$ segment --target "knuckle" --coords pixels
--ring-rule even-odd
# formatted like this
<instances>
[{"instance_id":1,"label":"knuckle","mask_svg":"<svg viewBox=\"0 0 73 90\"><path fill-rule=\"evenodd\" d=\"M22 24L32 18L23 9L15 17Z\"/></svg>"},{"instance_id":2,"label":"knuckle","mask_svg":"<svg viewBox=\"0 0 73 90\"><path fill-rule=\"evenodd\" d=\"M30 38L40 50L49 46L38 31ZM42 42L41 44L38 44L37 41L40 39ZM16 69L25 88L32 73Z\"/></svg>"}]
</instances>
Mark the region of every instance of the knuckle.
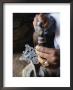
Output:
<instances>
[{"instance_id":1,"label":"knuckle","mask_svg":"<svg viewBox=\"0 0 73 90\"><path fill-rule=\"evenodd\" d=\"M52 60L55 61L56 59L55 55L53 58L52 56Z\"/></svg>"}]
</instances>

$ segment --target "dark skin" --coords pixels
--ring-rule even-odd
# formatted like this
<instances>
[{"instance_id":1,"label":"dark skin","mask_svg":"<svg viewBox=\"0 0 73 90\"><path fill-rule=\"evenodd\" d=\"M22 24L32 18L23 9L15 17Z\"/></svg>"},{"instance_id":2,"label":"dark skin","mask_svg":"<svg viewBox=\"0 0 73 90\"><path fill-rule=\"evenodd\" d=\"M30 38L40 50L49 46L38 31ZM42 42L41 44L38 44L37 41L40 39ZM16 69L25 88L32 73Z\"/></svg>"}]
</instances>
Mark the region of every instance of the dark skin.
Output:
<instances>
[{"instance_id":1,"label":"dark skin","mask_svg":"<svg viewBox=\"0 0 73 90\"><path fill-rule=\"evenodd\" d=\"M60 53L59 49L50 48L42 47L44 46L39 46L37 45L35 49L38 56L38 58L39 62L43 65L46 60L48 63L47 67L48 66L52 65L55 66L59 64L60 57L59 53Z\"/></svg>"},{"instance_id":2,"label":"dark skin","mask_svg":"<svg viewBox=\"0 0 73 90\"><path fill-rule=\"evenodd\" d=\"M51 65L53 69L54 68L55 68L57 65L59 68L60 56L60 50L58 49L53 48L49 48L42 46L37 45L35 48L36 54L37 52L39 62L43 65L46 66L50 68ZM44 15L45 14L37 14L34 19L33 24L35 30L36 24L37 26L37 21L42 21L44 25L44 28L48 28L50 25L49 21L47 19ZM46 63L44 62L48 62ZM43 64L45 63L45 65ZM54 65L55 67L53 67Z\"/></svg>"}]
</instances>

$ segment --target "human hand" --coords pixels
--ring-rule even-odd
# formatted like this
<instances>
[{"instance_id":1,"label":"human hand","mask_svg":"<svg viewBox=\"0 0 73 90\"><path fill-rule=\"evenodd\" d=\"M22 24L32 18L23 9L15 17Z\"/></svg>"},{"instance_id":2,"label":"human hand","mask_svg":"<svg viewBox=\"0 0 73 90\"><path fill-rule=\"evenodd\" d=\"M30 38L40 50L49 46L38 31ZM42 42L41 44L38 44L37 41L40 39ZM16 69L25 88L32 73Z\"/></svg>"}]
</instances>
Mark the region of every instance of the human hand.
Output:
<instances>
[{"instance_id":1,"label":"human hand","mask_svg":"<svg viewBox=\"0 0 73 90\"><path fill-rule=\"evenodd\" d=\"M44 27L44 28L48 28L50 23L49 22L48 17L47 17L43 14L38 14L34 17L33 24L35 30L36 25L37 27L38 22L42 22Z\"/></svg>"},{"instance_id":2,"label":"human hand","mask_svg":"<svg viewBox=\"0 0 73 90\"><path fill-rule=\"evenodd\" d=\"M47 48L42 46L38 46L38 44L35 49L38 56L38 59L39 61L42 65L50 67L50 66L55 67L59 65L60 59L60 50L59 49L51 48Z\"/></svg>"}]
</instances>

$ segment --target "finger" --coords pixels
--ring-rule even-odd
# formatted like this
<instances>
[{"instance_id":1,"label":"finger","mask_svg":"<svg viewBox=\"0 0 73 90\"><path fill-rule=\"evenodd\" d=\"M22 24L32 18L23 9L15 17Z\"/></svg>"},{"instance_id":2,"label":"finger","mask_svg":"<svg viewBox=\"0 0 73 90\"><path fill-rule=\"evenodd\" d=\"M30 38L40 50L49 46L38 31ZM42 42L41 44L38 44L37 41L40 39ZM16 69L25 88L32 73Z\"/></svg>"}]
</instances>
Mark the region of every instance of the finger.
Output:
<instances>
[{"instance_id":1,"label":"finger","mask_svg":"<svg viewBox=\"0 0 73 90\"><path fill-rule=\"evenodd\" d=\"M38 19L38 15L37 14L34 18L33 22L33 26L36 26L37 24Z\"/></svg>"},{"instance_id":2,"label":"finger","mask_svg":"<svg viewBox=\"0 0 73 90\"><path fill-rule=\"evenodd\" d=\"M47 48L42 46L38 46L38 44L35 48L36 50L41 52L49 54L53 54L54 56L55 52L55 49L53 48Z\"/></svg>"},{"instance_id":3,"label":"finger","mask_svg":"<svg viewBox=\"0 0 73 90\"><path fill-rule=\"evenodd\" d=\"M45 59L44 59L39 56L38 57L38 61L42 64L46 63L45 62Z\"/></svg>"},{"instance_id":4,"label":"finger","mask_svg":"<svg viewBox=\"0 0 73 90\"><path fill-rule=\"evenodd\" d=\"M56 63L55 60L56 62L56 57L54 56L46 60L48 61L48 62L52 64L52 63Z\"/></svg>"},{"instance_id":5,"label":"finger","mask_svg":"<svg viewBox=\"0 0 73 90\"><path fill-rule=\"evenodd\" d=\"M49 63L54 63L56 61L57 57L49 54L44 53L37 51L36 52L38 55L39 56L42 58L46 59Z\"/></svg>"},{"instance_id":6,"label":"finger","mask_svg":"<svg viewBox=\"0 0 73 90\"><path fill-rule=\"evenodd\" d=\"M38 59L40 63L44 66L49 66L49 62L47 62L47 60L42 58L38 56Z\"/></svg>"},{"instance_id":7,"label":"finger","mask_svg":"<svg viewBox=\"0 0 73 90\"><path fill-rule=\"evenodd\" d=\"M48 54L41 52L40 52L36 50L36 53L41 57L46 59L50 59L51 60L53 56L52 54Z\"/></svg>"}]
</instances>

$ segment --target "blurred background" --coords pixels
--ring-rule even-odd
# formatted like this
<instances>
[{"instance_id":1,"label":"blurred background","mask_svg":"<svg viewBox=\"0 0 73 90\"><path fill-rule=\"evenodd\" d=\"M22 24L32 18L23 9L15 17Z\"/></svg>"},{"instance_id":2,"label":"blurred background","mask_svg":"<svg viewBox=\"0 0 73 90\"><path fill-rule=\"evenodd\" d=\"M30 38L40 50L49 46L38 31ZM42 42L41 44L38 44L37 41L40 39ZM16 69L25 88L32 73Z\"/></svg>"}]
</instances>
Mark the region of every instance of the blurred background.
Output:
<instances>
[{"instance_id":1,"label":"blurred background","mask_svg":"<svg viewBox=\"0 0 73 90\"><path fill-rule=\"evenodd\" d=\"M22 52L24 50L25 46L26 42L27 43L31 46L33 46L33 36L32 38L33 34L33 29L34 31L33 26L33 24L32 24L35 14L36 13L13 13L13 52L15 53Z\"/></svg>"},{"instance_id":2,"label":"blurred background","mask_svg":"<svg viewBox=\"0 0 73 90\"><path fill-rule=\"evenodd\" d=\"M22 76L22 71L25 67L27 64L25 61L20 61L19 58L22 54L22 51L26 50L25 49L25 44L30 44L28 45L33 46L33 30L34 32L33 24L32 24L35 14L36 13L13 13L13 75L14 77L18 77Z\"/></svg>"}]
</instances>

